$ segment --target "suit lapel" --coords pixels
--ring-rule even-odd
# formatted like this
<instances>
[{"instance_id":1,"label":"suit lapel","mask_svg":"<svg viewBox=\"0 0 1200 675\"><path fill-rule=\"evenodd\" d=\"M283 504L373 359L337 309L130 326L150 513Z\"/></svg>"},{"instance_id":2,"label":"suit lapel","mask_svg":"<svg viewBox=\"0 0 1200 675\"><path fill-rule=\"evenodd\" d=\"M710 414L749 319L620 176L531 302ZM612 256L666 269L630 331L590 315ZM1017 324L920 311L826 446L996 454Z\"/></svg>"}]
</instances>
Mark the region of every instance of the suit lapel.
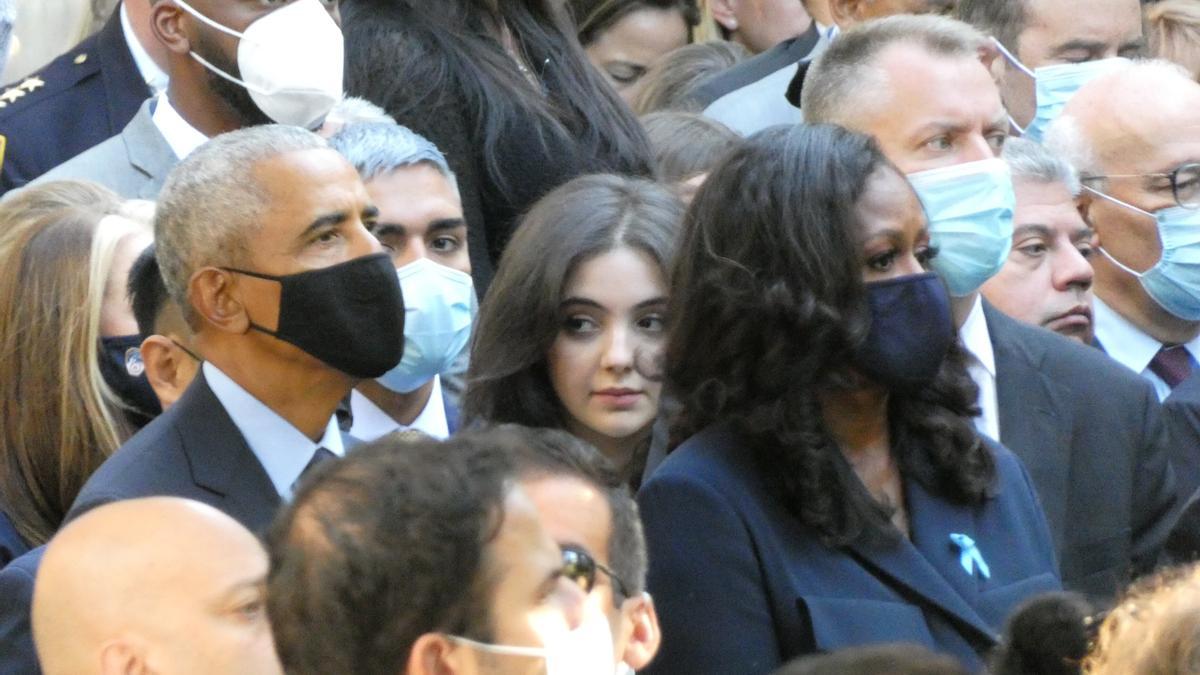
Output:
<instances>
[{"instance_id":1,"label":"suit lapel","mask_svg":"<svg viewBox=\"0 0 1200 675\"><path fill-rule=\"evenodd\" d=\"M97 56L103 65L99 72L103 80L112 136L121 132L120 125L134 116L143 102L150 97L151 93L135 63L125 38L118 7L98 33L96 46Z\"/></svg>"},{"instance_id":2,"label":"suit lapel","mask_svg":"<svg viewBox=\"0 0 1200 675\"><path fill-rule=\"evenodd\" d=\"M148 179L141 187L138 197L152 200L156 198L166 175L179 161L168 143L153 121L152 112L155 99L146 100L137 113L121 133L122 138L130 164Z\"/></svg>"},{"instance_id":3,"label":"suit lapel","mask_svg":"<svg viewBox=\"0 0 1200 675\"><path fill-rule=\"evenodd\" d=\"M1055 540L1056 550L1062 550L1069 490L1072 438L1072 415L1058 403L1071 399L1071 392L1045 375L1041 366L1045 355L1034 341L1021 339L1020 326L985 303L985 315L996 358L996 383L1001 442L1022 460L1039 490L1040 500Z\"/></svg>"},{"instance_id":4,"label":"suit lapel","mask_svg":"<svg viewBox=\"0 0 1200 675\"><path fill-rule=\"evenodd\" d=\"M186 413L179 416L179 432L195 485L225 498L224 511L254 531L262 531L270 522L281 503L278 493L260 463L231 419L210 388L201 371L178 405L187 407Z\"/></svg>"}]
</instances>

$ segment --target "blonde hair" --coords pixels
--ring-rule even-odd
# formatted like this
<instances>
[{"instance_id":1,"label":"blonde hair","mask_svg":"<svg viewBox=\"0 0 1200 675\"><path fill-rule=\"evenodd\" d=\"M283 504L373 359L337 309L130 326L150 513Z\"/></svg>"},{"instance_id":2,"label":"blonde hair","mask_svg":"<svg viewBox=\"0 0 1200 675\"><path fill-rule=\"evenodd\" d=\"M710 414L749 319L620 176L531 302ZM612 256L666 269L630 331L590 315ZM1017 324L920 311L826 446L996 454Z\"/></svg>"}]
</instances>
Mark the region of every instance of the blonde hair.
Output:
<instances>
[{"instance_id":1,"label":"blonde hair","mask_svg":"<svg viewBox=\"0 0 1200 675\"><path fill-rule=\"evenodd\" d=\"M710 4L711 0L697 0L700 17L700 21L693 31L694 39L693 41L697 43L702 42L727 40L727 37L722 28L717 22L713 16Z\"/></svg>"},{"instance_id":2,"label":"blonde hair","mask_svg":"<svg viewBox=\"0 0 1200 675\"><path fill-rule=\"evenodd\" d=\"M1200 80L1200 4L1193 0L1162 0L1147 7L1146 16L1149 32L1150 51L1154 58L1169 60L1184 67L1193 79Z\"/></svg>"},{"instance_id":3,"label":"blonde hair","mask_svg":"<svg viewBox=\"0 0 1200 675\"><path fill-rule=\"evenodd\" d=\"M116 397L104 383L99 367L100 315L113 255L119 240L129 233L125 225L107 226L102 224L122 208L118 195L98 186L69 180L29 188L0 203L0 421L0 494L4 494L4 509L21 536L31 545L41 545L54 533L88 477L129 435L130 429L114 404Z\"/></svg>"},{"instance_id":4,"label":"blonde hair","mask_svg":"<svg viewBox=\"0 0 1200 675\"><path fill-rule=\"evenodd\" d=\"M1090 675L1186 675L1200 673L1200 565L1170 569L1146 582L1135 585L1118 606L1109 613L1102 623L1094 650L1084 663L1084 672Z\"/></svg>"}]
</instances>

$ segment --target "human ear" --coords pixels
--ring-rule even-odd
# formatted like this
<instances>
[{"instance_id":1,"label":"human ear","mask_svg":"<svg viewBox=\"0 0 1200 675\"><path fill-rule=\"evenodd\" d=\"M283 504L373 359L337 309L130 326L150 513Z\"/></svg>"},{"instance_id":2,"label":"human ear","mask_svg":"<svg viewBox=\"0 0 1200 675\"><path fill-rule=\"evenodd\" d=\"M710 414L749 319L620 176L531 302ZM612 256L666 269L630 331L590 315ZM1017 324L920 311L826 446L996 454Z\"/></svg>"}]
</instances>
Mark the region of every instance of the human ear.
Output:
<instances>
[{"instance_id":1,"label":"human ear","mask_svg":"<svg viewBox=\"0 0 1200 675\"><path fill-rule=\"evenodd\" d=\"M193 310L208 324L221 331L236 334L245 334L250 328L250 320L244 302L231 273L212 267L206 267L196 272L189 281L187 296Z\"/></svg>"},{"instance_id":2,"label":"human ear","mask_svg":"<svg viewBox=\"0 0 1200 675\"><path fill-rule=\"evenodd\" d=\"M634 670L639 671L648 666L656 654L661 644L661 631L653 600L647 592L625 600L621 607L622 614L632 626L632 632L621 660Z\"/></svg>"},{"instance_id":3,"label":"human ear","mask_svg":"<svg viewBox=\"0 0 1200 675\"><path fill-rule=\"evenodd\" d=\"M437 633L426 633L418 638L411 648L406 670L398 675L463 675L475 672L468 660L465 649L460 649L445 636Z\"/></svg>"},{"instance_id":4,"label":"human ear","mask_svg":"<svg viewBox=\"0 0 1200 675\"><path fill-rule=\"evenodd\" d=\"M185 31L181 20L186 12L172 2L156 2L151 8L151 29L155 36L170 52L187 55L191 50L190 40Z\"/></svg>"},{"instance_id":5,"label":"human ear","mask_svg":"<svg viewBox=\"0 0 1200 675\"><path fill-rule=\"evenodd\" d=\"M105 643L101 649L99 663L101 675L147 675L152 671L147 667L142 652L131 643L124 640L116 640Z\"/></svg>"},{"instance_id":6,"label":"human ear","mask_svg":"<svg viewBox=\"0 0 1200 675\"><path fill-rule=\"evenodd\" d=\"M732 32L738 30L738 20L736 14L738 0L709 0L709 6L710 12L714 20L723 28L727 31Z\"/></svg>"},{"instance_id":7,"label":"human ear","mask_svg":"<svg viewBox=\"0 0 1200 675\"><path fill-rule=\"evenodd\" d=\"M141 344L141 351L147 379L159 400L164 411L174 404L190 384L195 374L195 368L185 361L193 361L192 357L188 355L168 338L161 335L150 335Z\"/></svg>"},{"instance_id":8,"label":"human ear","mask_svg":"<svg viewBox=\"0 0 1200 675\"><path fill-rule=\"evenodd\" d=\"M862 0L829 0L829 11L836 25L843 28L848 28L862 22L864 19L863 13L864 9Z\"/></svg>"}]
</instances>

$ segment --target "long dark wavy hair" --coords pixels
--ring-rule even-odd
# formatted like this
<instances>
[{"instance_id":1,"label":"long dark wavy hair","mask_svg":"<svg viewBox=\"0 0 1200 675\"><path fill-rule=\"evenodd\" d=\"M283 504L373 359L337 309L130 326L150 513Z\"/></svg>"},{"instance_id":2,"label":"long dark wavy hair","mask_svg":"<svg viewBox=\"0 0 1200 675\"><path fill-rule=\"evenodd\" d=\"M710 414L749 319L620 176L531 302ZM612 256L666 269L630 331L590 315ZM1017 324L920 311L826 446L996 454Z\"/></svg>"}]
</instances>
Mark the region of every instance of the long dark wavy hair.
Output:
<instances>
[{"instance_id":1,"label":"long dark wavy hair","mask_svg":"<svg viewBox=\"0 0 1200 675\"><path fill-rule=\"evenodd\" d=\"M389 112L400 119L417 114L453 91L464 95L490 178L506 196L520 187L509 185L501 163L503 139L529 127L547 148L565 145L581 148L578 156L590 162L589 171L653 176L653 166L648 143L634 115L585 58L569 18L556 0L497 0L498 14L489 8L488 0L349 0L342 5L343 22L357 25L353 39L347 39L347 62L372 65L350 70L350 91L370 91L372 100L389 102ZM507 25L529 65L546 86L539 92L519 71L494 35L498 25ZM397 53L405 58L404 68L396 68ZM355 23L354 15L361 12L366 20Z\"/></svg>"},{"instance_id":2,"label":"long dark wavy hair","mask_svg":"<svg viewBox=\"0 0 1200 675\"><path fill-rule=\"evenodd\" d=\"M467 385L462 411L465 422L515 423L526 426L564 428L564 410L550 382L546 357L562 325L561 305L563 289L579 265L614 248L628 247L648 254L667 276L684 207L667 187L648 180L610 175L594 175L577 178L547 195L526 215L502 258L475 325ZM646 355L644 368L658 376L657 355Z\"/></svg>"},{"instance_id":3,"label":"long dark wavy hair","mask_svg":"<svg viewBox=\"0 0 1200 675\"><path fill-rule=\"evenodd\" d=\"M889 523L890 511L869 494L839 450L824 421L819 400L821 393L855 386L862 381L847 365L855 348L865 340L870 322L863 279L863 234L856 207L874 173L896 170L869 137L829 125L773 127L750 138L715 168L689 208L672 276L666 368L668 392L684 406L672 432L676 441L717 423L730 424L746 442L788 510L834 546L860 540L893 540L898 535ZM888 412L892 447L904 479L918 481L934 493L957 503L977 503L989 496L995 478L994 458L977 435L970 417L977 415L977 388L966 372L964 351L956 344L931 385L912 395L889 397Z\"/></svg>"}]
</instances>

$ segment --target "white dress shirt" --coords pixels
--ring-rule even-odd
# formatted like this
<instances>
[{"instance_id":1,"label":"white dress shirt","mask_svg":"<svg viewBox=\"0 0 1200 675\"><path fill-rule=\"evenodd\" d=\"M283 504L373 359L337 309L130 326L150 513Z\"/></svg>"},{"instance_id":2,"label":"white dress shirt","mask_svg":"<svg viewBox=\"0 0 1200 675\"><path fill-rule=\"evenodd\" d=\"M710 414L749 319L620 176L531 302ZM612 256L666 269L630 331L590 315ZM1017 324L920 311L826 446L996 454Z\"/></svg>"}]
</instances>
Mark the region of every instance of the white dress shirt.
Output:
<instances>
[{"instance_id":1,"label":"white dress shirt","mask_svg":"<svg viewBox=\"0 0 1200 675\"><path fill-rule=\"evenodd\" d=\"M980 295L976 300L966 320L959 331L959 337L969 356L967 370L979 389L979 404L982 414L974 420L979 432L997 441L1000 437L996 383L996 369L994 353Z\"/></svg>"},{"instance_id":2,"label":"white dress shirt","mask_svg":"<svg viewBox=\"0 0 1200 675\"><path fill-rule=\"evenodd\" d=\"M184 159L197 148L209 140L203 133L196 129L180 116L170 103L164 92L156 98L154 110L152 114L152 121L180 161Z\"/></svg>"},{"instance_id":3,"label":"white dress shirt","mask_svg":"<svg viewBox=\"0 0 1200 675\"><path fill-rule=\"evenodd\" d=\"M1150 362L1164 345L1153 337L1147 334L1127 319L1105 304L1099 297L1094 297L1093 309L1095 337L1102 349L1113 359L1137 373L1152 383L1160 401L1164 400L1171 392L1170 386L1149 368ZM1200 335L1183 346L1195 361L1200 361Z\"/></svg>"},{"instance_id":4,"label":"white dress shirt","mask_svg":"<svg viewBox=\"0 0 1200 675\"><path fill-rule=\"evenodd\" d=\"M245 390L210 362L206 361L202 367L208 385L229 416L264 469L283 501L291 500L293 485L312 459L319 447L323 447L339 458L346 454L336 416L332 416L319 442L314 442L271 409Z\"/></svg>"},{"instance_id":5,"label":"white dress shirt","mask_svg":"<svg viewBox=\"0 0 1200 675\"><path fill-rule=\"evenodd\" d=\"M125 4L122 2L119 9L120 20L124 37L135 64L141 76L153 95L157 95L166 91L169 81L169 75L163 71L148 53L134 32Z\"/></svg>"},{"instance_id":6,"label":"white dress shirt","mask_svg":"<svg viewBox=\"0 0 1200 675\"><path fill-rule=\"evenodd\" d=\"M349 434L353 437L367 443L397 431L412 430L421 432L435 439L444 440L450 436L442 389L439 376L434 376L433 387L427 404L410 426L405 426L400 424L361 393L354 389L351 394L351 410L353 421Z\"/></svg>"}]
</instances>

